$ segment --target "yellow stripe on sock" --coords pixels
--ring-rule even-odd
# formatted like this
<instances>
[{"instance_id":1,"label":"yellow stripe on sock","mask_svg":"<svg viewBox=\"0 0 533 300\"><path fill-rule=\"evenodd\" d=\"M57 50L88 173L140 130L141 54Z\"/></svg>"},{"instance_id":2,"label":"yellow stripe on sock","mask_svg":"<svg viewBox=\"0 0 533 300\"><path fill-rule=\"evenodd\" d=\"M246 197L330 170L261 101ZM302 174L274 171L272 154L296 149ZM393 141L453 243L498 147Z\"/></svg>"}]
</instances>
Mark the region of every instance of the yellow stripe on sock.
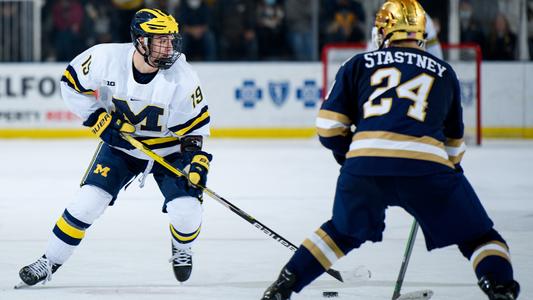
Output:
<instances>
[{"instance_id":1,"label":"yellow stripe on sock","mask_svg":"<svg viewBox=\"0 0 533 300\"><path fill-rule=\"evenodd\" d=\"M170 229L173 236L180 241L184 242L188 242L194 240L199 234L201 229L201 225L191 236L186 237L179 234L170 223Z\"/></svg>"},{"instance_id":2,"label":"yellow stripe on sock","mask_svg":"<svg viewBox=\"0 0 533 300\"><path fill-rule=\"evenodd\" d=\"M83 239L85 234L85 231L79 229L74 227L67 222L63 217L60 217L56 224L60 230L69 236L76 239Z\"/></svg>"}]
</instances>

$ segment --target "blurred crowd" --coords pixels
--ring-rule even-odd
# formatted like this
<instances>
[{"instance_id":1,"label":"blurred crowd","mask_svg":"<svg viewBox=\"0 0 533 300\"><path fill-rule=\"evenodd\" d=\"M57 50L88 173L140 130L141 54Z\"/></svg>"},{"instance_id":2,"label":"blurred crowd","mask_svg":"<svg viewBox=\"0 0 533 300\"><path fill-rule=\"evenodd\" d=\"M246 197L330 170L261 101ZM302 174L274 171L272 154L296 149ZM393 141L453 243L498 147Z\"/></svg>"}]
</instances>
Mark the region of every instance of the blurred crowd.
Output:
<instances>
[{"instance_id":1,"label":"blurred crowd","mask_svg":"<svg viewBox=\"0 0 533 300\"><path fill-rule=\"evenodd\" d=\"M46 61L67 61L87 47L99 43L132 41L129 32L129 23L136 10L142 7L159 8L175 16L179 24L183 40L183 51L190 60L212 61L219 60L227 61L242 60L311 60L315 46L313 30L313 8L308 0L149 0L142 1L75 0L48 0L43 8L44 36L43 54ZM321 43L342 42L364 42L366 38L365 25L366 16L363 7L359 2L350 0L324 0L320 5L320 34Z\"/></svg>"},{"instance_id":2,"label":"blurred crowd","mask_svg":"<svg viewBox=\"0 0 533 300\"><path fill-rule=\"evenodd\" d=\"M365 43L369 39L374 13L383 1L375 0L321 0L317 1L301 0L45 0L42 10L42 61L68 61L85 49L98 43L119 42L130 42L129 23L135 11L142 7L158 8L166 11L177 18L183 39L183 51L191 61L279 60L294 60L305 61L317 59L323 44L344 42ZM518 42L517 33L520 8L516 4L521 1L509 0L459 0L460 41L464 43L476 43L481 46L484 60L515 60L518 56ZM432 17L442 42L448 42L449 1L419 0ZM529 49L533 51L533 0L528 0L528 15ZM3 20L18 13L5 4L1 7L0 16Z\"/></svg>"}]
</instances>

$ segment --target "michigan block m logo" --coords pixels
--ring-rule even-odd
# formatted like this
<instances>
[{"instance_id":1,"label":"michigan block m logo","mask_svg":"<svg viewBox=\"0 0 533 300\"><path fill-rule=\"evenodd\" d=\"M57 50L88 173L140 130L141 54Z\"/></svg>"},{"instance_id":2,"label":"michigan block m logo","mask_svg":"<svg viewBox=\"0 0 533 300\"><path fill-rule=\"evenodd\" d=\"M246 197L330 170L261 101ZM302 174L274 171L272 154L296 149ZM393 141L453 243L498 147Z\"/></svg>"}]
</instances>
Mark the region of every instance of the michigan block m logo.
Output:
<instances>
[{"instance_id":1,"label":"michigan block m logo","mask_svg":"<svg viewBox=\"0 0 533 300\"><path fill-rule=\"evenodd\" d=\"M97 165L94 171L95 174L99 174L104 177L107 177L108 173L110 170L110 168L108 167L104 167L100 164L97 164Z\"/></svg>"},{"instance_id":2,"label":"michigan block m logo","mask_svg":"<svg viewBox=\"0 0 533 300\"><path fill-rule=\"evenodd\" d=\"M113 98L113 102L115 105L116 109L126 117L128 121L135 125L140 123L144 121L144 124L141 124L140 129L143 130L160 132L162 129L162 127L158 125L159 121L159 116L164 115L164 109L156 106L150 105L146 107L141 111L137 114L133 113L127 102L127 101L115 98Z\"/></svg>"}]
</instances>

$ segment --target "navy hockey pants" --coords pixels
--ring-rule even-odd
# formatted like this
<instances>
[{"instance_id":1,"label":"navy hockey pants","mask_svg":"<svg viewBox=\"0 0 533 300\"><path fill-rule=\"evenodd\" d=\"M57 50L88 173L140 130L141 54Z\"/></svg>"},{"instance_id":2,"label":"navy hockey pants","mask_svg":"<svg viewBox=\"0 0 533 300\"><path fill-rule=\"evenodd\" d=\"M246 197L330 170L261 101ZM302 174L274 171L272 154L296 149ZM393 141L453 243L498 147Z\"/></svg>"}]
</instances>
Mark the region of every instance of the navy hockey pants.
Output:
<instances>
[{"instance_id":1,"label":"navy hockey pants","mask_svg":"<svg viewBox=\"0 0 533 300\"><path fill-rule=\"evenodd\" d=\"M388 206L398 206L403 208L417 220L424 234L428 250L461 243L483 235L491 229L493 224L465 176L461 173L443 173L430 175L410 177L390 176L356 176L342 171L338 180L333 210L332 224L339 233L347 237L351 237L358 244L367 241L382 241L382 233L385 228L385 211Z\"/></svg>"}]
</instances>

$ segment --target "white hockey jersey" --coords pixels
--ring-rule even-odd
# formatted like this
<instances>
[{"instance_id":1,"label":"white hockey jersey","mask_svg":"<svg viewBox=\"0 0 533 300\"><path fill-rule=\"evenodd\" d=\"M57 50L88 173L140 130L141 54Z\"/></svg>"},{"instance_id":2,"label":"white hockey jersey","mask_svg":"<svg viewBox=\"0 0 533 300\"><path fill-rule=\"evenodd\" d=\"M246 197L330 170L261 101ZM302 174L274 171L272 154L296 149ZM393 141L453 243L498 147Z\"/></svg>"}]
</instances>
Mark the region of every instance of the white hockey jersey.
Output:
<instances>
[{"instance_id":1,"label":"white hockey jersey","mask_svg":"<svg viewBox=\"0 0 533 300\"><path fill-rule=\"evenodd\" d=\"M160 155L165 156L171 153L179 151L179 137L190 135L197 135L208 136L210 120L207 103L202 93L198 76L188 63L183 54L168 70L159 70L155 77L147 84L141 84L135 81L133 74L133 54L135 50L134 46L129 43L122 44L102 44L94 46L79 55L70 62L61 80L61 90L62 96L68 108L85 121L95 111L100 108L105 108L108 112L117 111L123 114L127 120L135 126L136 130L134 136ZM129 150L117 148L135 157L142 159L147 159L146 155L138 150Z\"/></svg>"}]
</instances>

